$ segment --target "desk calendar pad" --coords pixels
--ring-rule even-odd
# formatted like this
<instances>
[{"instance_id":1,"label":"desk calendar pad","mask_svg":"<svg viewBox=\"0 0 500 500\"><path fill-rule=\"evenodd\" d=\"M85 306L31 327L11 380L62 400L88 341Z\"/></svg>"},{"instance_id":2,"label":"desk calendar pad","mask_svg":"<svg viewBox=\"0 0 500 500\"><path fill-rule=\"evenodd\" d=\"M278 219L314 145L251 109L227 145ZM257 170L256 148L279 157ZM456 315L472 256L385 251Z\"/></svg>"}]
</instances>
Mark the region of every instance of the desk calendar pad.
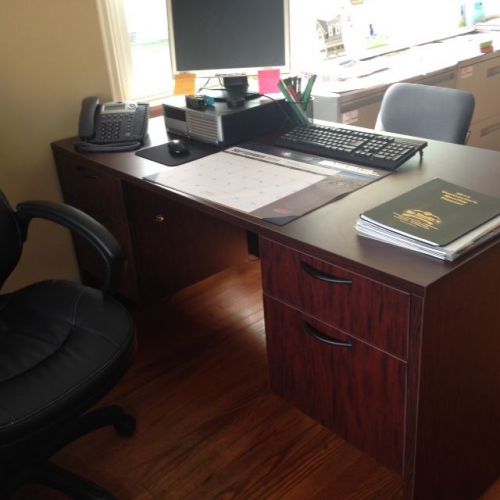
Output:
<instances>
[{"instance_id":1,"label":"desk calendar pad","mask_svg":"<svg viewBox=\"0 0 500 500\"><path fill-rule=\"evenodd\" d=\"M382 177L390 173L376 169L345 164L286 150L249 143L246 147L234 147L176 167L165 170L145 178L146 180L249 214L276 224L282 225L343 195Z\"/></svg>"}]
</instances>

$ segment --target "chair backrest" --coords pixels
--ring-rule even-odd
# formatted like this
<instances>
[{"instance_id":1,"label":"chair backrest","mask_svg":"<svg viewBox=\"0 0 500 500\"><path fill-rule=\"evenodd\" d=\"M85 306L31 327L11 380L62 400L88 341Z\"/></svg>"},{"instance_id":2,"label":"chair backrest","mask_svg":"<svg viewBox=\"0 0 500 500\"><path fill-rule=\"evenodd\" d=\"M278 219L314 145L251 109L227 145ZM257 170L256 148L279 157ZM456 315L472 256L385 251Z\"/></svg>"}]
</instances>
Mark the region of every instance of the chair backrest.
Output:
<instances>
[{"instance_id":1,"label":"chair backrest","mask_svg":"<svg viewBox=\"0 0 500 500\"><path fill-rule=\"evenodd\" d=\"M472 94L461 90L437 87L427 85L407 83L396 83L388 88L383 98L375 129L380 130L459 144L465 144L474 108L474 98Z\"/></svg>"},{"instance_id":2,"label":"chair backrest","mask_svg":"<svg viewBox=\"0 0 500 500\"><path fill-rule=\"evenodd\" d=\"M4 194L0 190L0 240L1 244L0 265L0 288L15 267L20 257L22 251L23 241L20 228L18 224L16 216L9 204Z\"/></svg>"}]
</instances>

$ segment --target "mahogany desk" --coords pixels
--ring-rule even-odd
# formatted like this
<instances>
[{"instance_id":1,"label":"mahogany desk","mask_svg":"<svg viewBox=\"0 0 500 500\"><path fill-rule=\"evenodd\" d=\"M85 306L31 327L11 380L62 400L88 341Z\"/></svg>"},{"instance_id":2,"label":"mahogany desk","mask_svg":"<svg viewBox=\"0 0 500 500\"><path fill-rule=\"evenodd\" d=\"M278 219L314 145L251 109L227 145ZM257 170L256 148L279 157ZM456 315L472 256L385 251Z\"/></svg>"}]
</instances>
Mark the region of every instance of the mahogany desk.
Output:
<instances>
[{"instance_id":1,"label":"mahogany desk","mask_svg":"<svg viewBox=\"0 0 500 500\"><path fill-rule=\"evenodd\" d=\"M169 168L129 153L78 155L69 139L52 144L65 201L100 219L121 240L128 258L122 293L136 300L155 300L246 257L246 230L258 234L260 242L270 380L273 390L309 415L403 476L407 499L476 499L500 474L500 242L491 242L451 264L359 237L353 228L359 213L437 176L494 196L500 196L500 153L491 151L430 141L421 164L417 156L391 175L281 227L191 196L149 184L142 177ZM98 263L93 261L82 242L75 243L83 279L90 282L99 274ZM166 141L161 117L151 121L152 145ZM321 280L326 275L342 279L343 283L332 284ZM324 342L334 338L337 346Z\"/></svg>"}]
</instances>

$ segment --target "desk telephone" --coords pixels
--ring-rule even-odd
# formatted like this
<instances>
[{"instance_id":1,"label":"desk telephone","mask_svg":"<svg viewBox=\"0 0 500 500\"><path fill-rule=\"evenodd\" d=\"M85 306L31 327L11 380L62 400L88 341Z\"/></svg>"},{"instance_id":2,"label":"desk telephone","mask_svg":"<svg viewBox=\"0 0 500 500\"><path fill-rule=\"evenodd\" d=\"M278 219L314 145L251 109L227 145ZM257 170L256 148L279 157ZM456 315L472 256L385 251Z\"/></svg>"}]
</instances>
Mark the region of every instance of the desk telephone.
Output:
<instances>
[{"instance_id":1,"label":"desk telephone","mask_svg":"<svg viewBox=\"0 0 500 500\"><path fill-rule=\"evenodd\" d=\"M144 103L126 102L110 102L99 104L98 97L85 97L83 101L79 121L79 135L81 140L74 145L80 152L107 152L130 151L137 149L141 146L147 131L149 115L149 105Z\"/></svg>"}]
</instances>

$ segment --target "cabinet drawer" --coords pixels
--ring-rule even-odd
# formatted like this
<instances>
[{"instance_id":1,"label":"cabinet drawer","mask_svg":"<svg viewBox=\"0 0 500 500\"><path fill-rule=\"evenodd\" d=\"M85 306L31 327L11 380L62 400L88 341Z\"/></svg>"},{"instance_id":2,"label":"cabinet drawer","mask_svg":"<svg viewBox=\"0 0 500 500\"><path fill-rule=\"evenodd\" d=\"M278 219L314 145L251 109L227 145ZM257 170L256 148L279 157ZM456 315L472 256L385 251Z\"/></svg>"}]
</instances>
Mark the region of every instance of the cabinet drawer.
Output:
<instances>
[{"instance_id":1,"label":"cabinet drawer","mask_svg":"<svg viewBox=\"0 0 500 500\"><path fill-rule=\"evenodd\" d=\"M68 161L66 158L63 165L58 168L58 174L65 201L70 204L79 208L98 220L105 225L109 225L110 221L118 219L122 216L121 199L121 184L118 178L107 175L98 169L86 166L75 161ZM118 209L117 204L121 206Z\"/></svg>"},{"instance_id":2,"label":"cabinet drawer","mask_svg":"<svg viewBox=\"0 0 500 500\"><path fill-rule=\"evenodd\" d=\"M383 96L383 92L379 93L352 99L345 102L342 102L340 110L341 116L341 122L344 124L349 124L361 127L374 128L376 123Z\"/></svg>"},{"instance_id":3,"label":"cabinet drawer","mask_svg":"<svg viewBox=\"0 0 500 500\"><path fill-rule=\"evenodd\" d=\"M286 302L326 322L397 356L406 359L407 342L409 319L409 295L335 266L262 238L261 243L261 253L263 288L270 295Z\"/></svg>"},{"instance_id":4,"label":"cabinet drawer","mask_svg":"<svg viewBox=\"0 0 500 500\"><path fill-rule=\"evenodd\" d=\"M488 57L486 60L472 64L461 63L458 69L457 76L457 88L468 91L474 94L475 100L475 108L472 120L472 123L483 120L489 117L500 113L500 101L497 97L498 91L500 84L500 57Z\"/></svg>"},{"instance_id":5,"label":"cabinet drawer","mask_svg":"<svg viewBox=\"0 0 500 500\"><path fill-rule=\"evenodd\" d=\"M70 161L64 157L60 158L56 154L56 159L58 162L58 174L65 200L75 205L88 204L88 196L90 192L94 193L96 189L105 184L107 179L99 171L94 168L84 166L75 161ZM96 196L95 201L99 202Z\"/></svg>"},{"instance_id":6,"label":"cabinet drawer","mask_svg":"<svg viewBox=\"0 0 500 500\"><path fill-rule=\"evenodd\" d=\"M439 70L430 74L425 76L419 75L404 81L411 83L415 83L428 85L449 88L455 88L456 84L456 70L453 66L453 68L448 68L444 70Z\"/></svg>"},{"instance_id":7,"label":"cabinet drawer","mask_svg":"<svg viewBox=\"0 0 500 500\"><path fill-rule=\"evenodd\" d=\"M402 473L406 366L403 362L345 334L269 297L264 296L266 335L271 387L276 393L311 417L397 472ZM337 345L326 343L333 340Z\"/></svg>"},{"instance_id":8,"label":"cabinet drawer","mask_svg":"<svg viewBox=\"0 0 500 500\"><path fill-rule=\"evenodd\" d=\"M500 151L500 114L481 121L480 121L473 124L470 129L470 136L468 141L468 145Z\"/></svg>"}]
</instances>

